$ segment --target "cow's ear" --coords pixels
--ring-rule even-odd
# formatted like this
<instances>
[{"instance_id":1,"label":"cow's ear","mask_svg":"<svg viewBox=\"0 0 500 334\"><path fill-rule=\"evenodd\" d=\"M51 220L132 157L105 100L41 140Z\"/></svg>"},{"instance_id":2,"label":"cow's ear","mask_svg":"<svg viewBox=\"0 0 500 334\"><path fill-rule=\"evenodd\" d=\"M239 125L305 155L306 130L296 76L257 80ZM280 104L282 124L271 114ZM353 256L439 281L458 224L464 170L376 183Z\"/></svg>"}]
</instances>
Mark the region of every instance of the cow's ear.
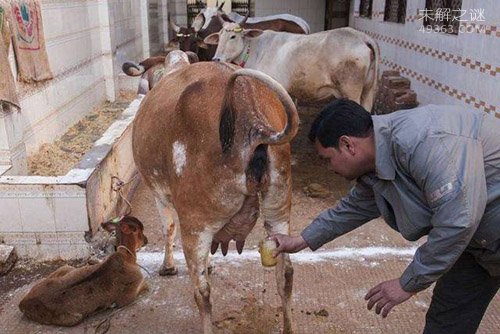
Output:
<instances>
[{"instance_id":1,"label":"cow's ear","mask_svg":"<svg viewBox=\"0 0 500 334\"><path fill-rule=\"evenodd\" d=\"M257 29L247 29L249 30L244 30L244 36L248 38L254 38L260 36L263 32L263 30Z\"/></svg>"},{"instance_id":2,"label":"cow's ear","mask_svg":"<svg viewBox=\"0 0 500 334\"><path fill-rule=\"evenodd\" d=\"M118 224L112 221L108 221L108 222L103 223L102 222L101 227L109 233L111 233L115 231L118 225Z\"/></svg>"},{"instance_id":3,"label":"cow's ear","mask_svg":"<svg viewBox=\"0 0 500 334\"><path fill-rule=\"evenodd\" d=\"M219 33L215 33L211 34L204 39L204 43L211 45L217 45L219 41Z\"/></svg>"},{"instance_id":4,"label":"cow's ear","mask_svg":"<svg viewBox=\"0 0 500 334\"><path fill-rule=\"evenodd\" d=\"M199 13L195 18L192 24L192 28L193 28L195 32L199 32L205 23L205 17L203 13Z\"/></svg>"},{"instance_id":5,"label":"cow's ear","mask_svg":"<svg viewBox=\"0 0 500 334\"><path fill-rule=\"evenodd\" d=\"M133 233L138 229L134 226L130 226L132 225L122 223L121 225L120 223L120 228L122 233L125 234L129 234Z\"/></svg>"},{"instance_id":6,"label":"cow's ear","mask_svg":"<svg viewBox=\"0 0 500 334\"><path fill-rule=\"evenodd\" d=\"M197 45L199 48L208 49L209 47L204 41L200 39L201 40L198 40L196 41Z\"/></svg>"},{"instance_id":7,"label":"cow's ear","mask_svg":"<svg viewBox=\"0 0 500 334\"><path fill-rule=\"evenodd\" d=\"M187 54L189 61L191 64L194 63L199 62L199 58L197 54L191 51L186 51L185 53Z\"/></svg>"}]
</instances>

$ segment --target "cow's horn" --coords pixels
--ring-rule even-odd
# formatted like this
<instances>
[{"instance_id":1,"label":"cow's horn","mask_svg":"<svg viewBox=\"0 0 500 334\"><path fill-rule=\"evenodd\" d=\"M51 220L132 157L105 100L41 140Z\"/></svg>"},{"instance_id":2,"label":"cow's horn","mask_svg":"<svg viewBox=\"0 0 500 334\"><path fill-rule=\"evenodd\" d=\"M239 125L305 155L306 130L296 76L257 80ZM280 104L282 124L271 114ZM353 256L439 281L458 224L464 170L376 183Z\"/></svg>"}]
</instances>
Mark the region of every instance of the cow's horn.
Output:
<instances>
[{"instance_id":1,"label":"cow's horn","mask_svg":"<svg viewBox=\"0 0 500 334\"><path fill-rule=\"evenodd\" d=\"M218 6L217 10L218 12L222 11L222 7L224 6L225 2L226 1L222 1L220 5Z\"/></svg>"},{"instance_id":2,"label":"cow's horn","mask_svg":"<svg viewBox=\"0 0 500 334\"><path fill-rule=\"evenodd\" d=\"M266 125L262 124L258 125L260 135L263 144L283 144L289 142L296 134L298 130L299 119L297 110L294 103L289 95L282 85L268 75L256 70L248 69L239 69L232 74L229 82L231 87L234 83L234 82L238 76L246 76L256 78L262 82L277 94L280 101L283 104L287 118L287 122L286 125L282 131L278 132Z\"/></svg>"},{"instance_id":3,"label":"cow's horn","mask_svg":"<svg viewBox=\"0 0 500 334\"><path fill-rule=\"evenodd\" d=\"M249 16L250 12L248 11L245 16L241 21L241 22L238 23L240 26L246 23L247 20Z\"/></svg>"},{"instance_id":4,"label":"cow's horn","mask_svg":"<svg viewBox=\"0 0 500 334\"><path fill-rule=\"evenodd\" d=\"M216 15L217 17L217 18L222 26L223 26L225 22L223 18L222 17L218 11Z\"/></svg>"},{"instance_id":5,"label":"cow's horn","mask_svg":"<svg viewBox=\"0 0 500 334\"><path fill-rule=\"evenodd\" d=\"M122 66L122 70L126 75L131 76L138 76L142 75L145 71L145 68L141 65L131 62L124 62Z\"/></svg>"}]
</instances>

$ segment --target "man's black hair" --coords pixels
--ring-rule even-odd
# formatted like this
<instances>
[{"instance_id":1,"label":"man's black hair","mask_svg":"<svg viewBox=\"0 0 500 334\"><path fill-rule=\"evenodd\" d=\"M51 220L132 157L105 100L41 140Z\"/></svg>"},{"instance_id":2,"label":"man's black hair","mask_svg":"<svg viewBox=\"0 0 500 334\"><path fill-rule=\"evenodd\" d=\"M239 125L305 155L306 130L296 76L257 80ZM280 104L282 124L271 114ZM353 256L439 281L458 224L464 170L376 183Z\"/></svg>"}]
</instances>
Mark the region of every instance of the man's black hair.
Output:
<instances>
[{"instance_id":1,"label":"man's black hair","mask_svg":"<svg viewBox=\"0 0 500 334\"><path fill-rule=\"evenodd\" d=\"M339 148L339 140L341 136L346 135L356 137L367 137L373 127L373 123L371 115L360 105L353 101L346 99L338 99L326 105L321 111L312 124L308 137L313 142L317 139L324 148L330 147Z\"/></svg>"}]
</instances>

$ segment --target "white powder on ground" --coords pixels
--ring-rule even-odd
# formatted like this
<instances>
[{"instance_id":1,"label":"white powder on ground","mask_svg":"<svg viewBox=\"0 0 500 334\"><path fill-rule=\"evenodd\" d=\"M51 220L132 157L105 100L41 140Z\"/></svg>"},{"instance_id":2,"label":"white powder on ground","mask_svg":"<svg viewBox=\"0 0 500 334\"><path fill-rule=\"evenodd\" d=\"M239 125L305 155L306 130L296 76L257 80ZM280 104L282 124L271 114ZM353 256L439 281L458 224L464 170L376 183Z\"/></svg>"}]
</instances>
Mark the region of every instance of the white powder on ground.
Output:
<instances>
[{"instance_id":1,"label":"white powder on ground","mask_svg":"<svg viewBox=\"0 0 500 334\"><path fill-rule=\"evenodd\" d=\"M294 263L315 263L336 260L349 260L382 259L394 257L401 258L411 258L414 254L417 248L368 247L363 248L342 248L330 250L311 252L302 252L290 255L291 259ZM229 253L225 257L219 252L212 256L211 261L214 263L225 263L233 265L240 265L248 261L260 261L260 254L255 250L244 250L240 256L231 249ZM154 269L162 263L164 254L161 252L137 252L138 263L148 268ZM178 265L185 265L185 260L182 252L178 251L174 253L174 259Z\"/></svg>"}]
</instances>

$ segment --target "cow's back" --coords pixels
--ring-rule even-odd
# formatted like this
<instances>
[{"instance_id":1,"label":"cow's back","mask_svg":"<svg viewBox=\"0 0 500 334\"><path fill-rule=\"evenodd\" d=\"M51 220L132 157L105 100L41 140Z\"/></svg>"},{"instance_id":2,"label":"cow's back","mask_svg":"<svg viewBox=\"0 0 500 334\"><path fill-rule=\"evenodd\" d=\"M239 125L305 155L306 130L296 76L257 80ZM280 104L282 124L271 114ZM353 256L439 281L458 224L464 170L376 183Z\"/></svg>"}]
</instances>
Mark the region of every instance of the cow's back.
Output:
<instances>
[{"instance_id":1,"label":"cow's back","mask_svg":"<svg viewBox=\"0 0 500 334\"><path fill-rule=\"evenodd\" d=\"M123 295L131 292L135 293L143 280L142 274L137 266L126 264L121 253L113 253L103 263L77 268L61 276L49 277L42 280L35 285L20 303L20 308L29 319L45 324L62 325L67 326L77 324L72 322L72 317L77 315L80 320L99 309L108 308L121 299Z\"/></svg>"},{"instance_id":2,"label":"cow's back","mask_svg":"<svg viewBox=\"0 0 500 334\"><path fill-rule=\"evenodd\" d=\"M254 47L265 52L255 62L249 61L246 67L256 69L268 74L279 81L288 91L292 95L302 101L315 100L321 100L331 98L329 88L323 97L322 91L323 87L330 87L335 84L335 77L344 72L351 76L358 75L365 72L370 64L372 51L366 42L370 39L368 35L350 28L340 28L307 35L302 35L279 32L266 31L258 39L258 44ZM365 78L360 76L359 81L362 82ZM278 55L274 50L281 50ZM340 89L337 94L342 95Z\"/></svg>"},{"instance_id":3,"label":"cow's back","mask_svg":"<svg viewBox=\"0 0 500 334\"><path fill-rule=\"evenodd\" d=\"M209 170L216 169L217 157L221 155L221 145L219 141L219 130L220 112L226 86L230 76L234 71L236 66L212 62L201 62L186 66L162 79L145 98L142 103L134 124L133 139L133 146L134 160L147 185L158 192L168 192L180 179L189 180L197 179L201 168ZM199 168L186 168L186 163ZM202 183L197 186L203 187Z\"/></svg>"}]
</instances>

